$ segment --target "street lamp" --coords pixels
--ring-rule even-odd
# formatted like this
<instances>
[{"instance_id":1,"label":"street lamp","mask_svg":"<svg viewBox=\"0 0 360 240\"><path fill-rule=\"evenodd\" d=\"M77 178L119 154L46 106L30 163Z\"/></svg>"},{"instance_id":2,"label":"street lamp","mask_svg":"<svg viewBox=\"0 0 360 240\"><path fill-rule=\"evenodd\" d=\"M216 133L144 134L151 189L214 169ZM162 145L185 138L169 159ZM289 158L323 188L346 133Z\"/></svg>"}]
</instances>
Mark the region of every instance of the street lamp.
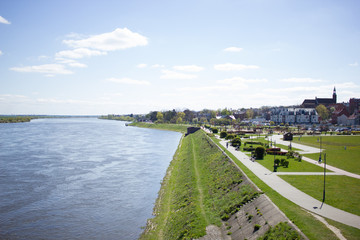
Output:
<instances>
[{"instance_id":1,"label":"street lamp","mask_svg":"<svg viewBox=\"0 0 360 240\"><path fill-rule=\"evenodd\" d=\"M321 209L325 201L325 192L326 176L326 153L324 153L324 181L323 194L323 198L322 203L320 207L320 209Z\"/></svg>"}]
</instances>

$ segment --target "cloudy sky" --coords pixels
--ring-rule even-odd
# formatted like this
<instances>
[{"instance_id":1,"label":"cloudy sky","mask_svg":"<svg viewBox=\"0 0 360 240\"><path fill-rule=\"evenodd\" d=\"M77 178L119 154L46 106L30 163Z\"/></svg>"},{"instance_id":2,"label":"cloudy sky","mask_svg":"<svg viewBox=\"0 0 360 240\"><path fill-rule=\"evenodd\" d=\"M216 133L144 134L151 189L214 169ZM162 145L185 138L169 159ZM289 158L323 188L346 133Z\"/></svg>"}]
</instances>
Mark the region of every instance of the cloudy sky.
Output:
<instances>
[{"instance_id":1,"label":"cloudy sky","mask_svg":"<svg viewBox=\"0 0 360 240\"><path fill-rule=\"evenodd\" d=\"M182 109L187 108L194 110L270 106L301 104L304 98L331 97L333 87L336 86L339 101L348 101L350 97L360 98L360 0L336 0L192 0L171 1L123 0L60 0L10 0L0 2L0 114L71 114L146 113L152 110Z\"/></svg>"}]
</instances>

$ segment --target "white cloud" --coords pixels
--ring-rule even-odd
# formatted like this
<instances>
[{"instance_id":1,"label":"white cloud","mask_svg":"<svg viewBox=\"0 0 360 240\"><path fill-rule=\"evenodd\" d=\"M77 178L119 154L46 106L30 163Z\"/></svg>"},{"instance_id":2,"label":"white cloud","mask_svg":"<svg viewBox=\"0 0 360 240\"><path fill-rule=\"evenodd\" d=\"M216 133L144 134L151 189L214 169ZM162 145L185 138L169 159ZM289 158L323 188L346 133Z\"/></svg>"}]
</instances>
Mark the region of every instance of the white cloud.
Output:
<instances>
[{"instance_id":1,"label":"white cloud","mask_svg":"<svg viewBox=\"0 0 360 240\"><path fill-rule=\"evenodd\" d=\"M159 78L164 79L193 79L197 77L196 75L190 74L181 73L173 71L167 70L162 70L162 74L164 74Z\"/></svg>"},{"instance_id":2,"label":"white cloud","mask_svg":"<svg viewBox=\"0 0 360 240\"><path fill-rule=\"evenodd\" d=\"M61 64L43 64L45 65L30 66L20 67L16 67L10 68L10 70L20 72L28 72L43 73L52 75L57 74L72 74L73 72L65 68L65 66Z\"/></svg>"},{"instance_id":3,"label":"white cloud","mask_svg":"<svg viewBox=\"0 0 360 240\"><path fill-rule=\"evenodd\" d=\"M0 49L0 56L4 54L3 53Z\"/></svg>"},{"instance_id":4,"label":"white cloud","mask_svg":"<svg viewBox=\"0 0 360 240\"><path fill-rule=\"evenodd\" d=\"M78 49L70 50L61 51L57 53L56 54L56 58L66 58L79 59L85 57L97 56L101 55L105 55L108 53L101 51L96 50L92 50L85 48L76 48Z\"/></svg>"},{"instance_id":5,"label":"white cloud","mask_svg":"<svg viewBox=\"0 0 360 240\"><path fill-rule=\"evenodd\" d=\"M349 66L353 67L357 67L359 65L358 62L354 62L354 63L349 64Z\"/></svg>"},{"instance_id":6,"label":"white cloud","mask_svg":"<svg viewBox=\"0 0 360 240\"><path fill-rule=\"evenodd\" d=\"M144 81L136 80L128 78L111 78L107 79L107 81L117 83L127 84L136 85L149 85L151 84L147 81Z\"/></svg>"},{"instance_id":7,"label":"white cloud","mask_svg":"<svg viewBox=\"0 0 360 240\"><path fill-rule=\"evenodd\" d=\"M243 50L243 48L235 47L227 47L229 48L225 48L224 51L229 52L239 52Z\"/></svg>"},{"instance_id":8,"label":"white cloud","mask_svg":"<svg viewBox=\"0 0 360 240\"><path fill-rule=\"evenodd\" d=\"M147 66L147 64L141 63L143 64L139 64L138 63L137 68L146 68Z\"/></svg>"},{"instance_id":9,"label":"white cloud","mask_svg":"<svg viewBox=\"0 0 360 240\"><path fill-rule=\"evenodd\" d=\"M70 67L85 68L87 67L87 65L82 63L77 62L73 62L68 64Z\"/></svg>"},{"instance_id":10,"label":"white cloud","mask_svg":"<svg viewBox=\"0 0 360 240\"><path fill-rule=\"evenodd\" d=\"M159 64L155 64L150 67L155 68L163 68L166 66L164 65Z\"/></svg>"},{"instance_id":11,"label":"white cloud","mask_svg":"<svg viewBox=\"0 0 360 240\"><path fill-rule=\"evenodd\" d=\"M6 24L10 24L10 22L1 16L0 17L0 23Z\"/></svg>"},{"instance_id":12,"label":"white cloud","mask_svg":"<svg viewBox=\"0 0 360 240\"><path fill-rule=\"evenodd\" d=\"M214 65L214 69L220 71L238 71L248 69L258 69L259 67L260 66L252 65L234 64L230 63L226 63L224 64L220 64Z\"/></svg>"},{"instance_id":13,"label":"white cloud","mask_svg":"<svg viewBox=\"0 0 360 240\"><path fill-rule=\"evenodd\" d=\"M230 78L216 81L219 83L226 84L234 84L251 83L264 83L268 82L268 80L264 78L262 79L247 79L240 77L232 77L234 78Z\"/></svg>"},{"instance_id":14,"label":"white cloud","mask_svg":"<svg viewBox=\"0 0 360 240\"><path fill-rule=\"evenodd\" d=\"M192 72L199 72L203 70L205 68L195 65L184 65L182 66L174 66L173 69L181 71Z\"/></svg>"},{"instance_id":15,"label":"white cloud","mask_svg":"<svg viewBox=\"0 0 360 240\"><path fill-rule=\"evenodd\" d=\"M64 64L66 64L71 67L86 68L87 66L86 64L80 63L72 59L57 58L57 60L56 58L57 62Z\"/></svg>"},{"instance_id":16,"label":"white cloud","mask_svg":"<svg viewBox=\"0 0 360 240\"><path fill-rule=\"evenodd\" d=\"M282 82L297 83L310 83L323 82L325 81L320 79L306 78L286 78L288 79L283 79L279 80Z\"/></svg>"},{"instance_id":17,"label":"white cloud","mask_svg":"<svg viewBox=\"0 0 360 240\"><path fill-rule=\"evenodd\" d=\"M120 29L122 28L117 28L112 32L96 35L83 39L77 40L71 39L73 40L64 40L63 42L67 45L74 48L88 48L95 49L103 51L109 51L120 50L140 46L144 46L148 44L147 38L137 33L135 33L126 28Z\"/></svg>"}]
</instances>

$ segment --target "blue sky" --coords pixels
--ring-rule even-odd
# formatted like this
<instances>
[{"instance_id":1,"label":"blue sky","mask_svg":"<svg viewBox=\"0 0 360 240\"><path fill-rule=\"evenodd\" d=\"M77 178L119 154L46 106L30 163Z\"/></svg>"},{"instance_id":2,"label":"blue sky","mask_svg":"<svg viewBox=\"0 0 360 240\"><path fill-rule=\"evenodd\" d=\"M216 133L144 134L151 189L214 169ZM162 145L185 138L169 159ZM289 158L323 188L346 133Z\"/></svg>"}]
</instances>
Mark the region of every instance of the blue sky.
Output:
<instances>
[{"instance_id":1,"label":"blue sky","mask_svg":"<svg viewBox=\"0 0 360 240\"><path fill-rule=\"evenodd\" d=\"M0 114L104 114L147 113L152 110L182 109L187 108L194 110L208 109L253 107L301 104L304 98L331 97L333 86L337 87L338 101L348 101L350 97L360 97L360 1L243 0L223 1L216 0L198 1L120 1L101 0L53 1L1 0L0 8Z\"/></svg>"}]
</instances>

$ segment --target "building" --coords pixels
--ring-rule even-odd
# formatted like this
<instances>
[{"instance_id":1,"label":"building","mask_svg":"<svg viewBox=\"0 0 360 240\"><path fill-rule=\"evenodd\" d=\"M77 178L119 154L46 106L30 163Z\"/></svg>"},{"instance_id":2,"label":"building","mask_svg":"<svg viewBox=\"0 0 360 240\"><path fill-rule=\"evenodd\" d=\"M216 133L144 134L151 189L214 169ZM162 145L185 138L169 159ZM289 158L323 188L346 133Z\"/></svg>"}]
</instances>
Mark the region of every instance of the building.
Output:
<instances>
[{"instance_id":1,"label":"building","mask_svg":"<svg viewBox=\"0 0 360 240\"><path fill-rule=\"evenodd\" d=\"M277 124L285 123L292 124L315 124L319 123L319 117L315 109L313 108L286 108L280 107L282 108L273 108L271 111L271 115L270 120L276 123Z\"/></svg>"},{"instance_id":2,"label":"building","mask_svg":"<svg viewBox=\"0 0 360 240\"><path fill-rule=\"evenodd\" d=\"M349 103L349 113L352 114L356 113L360 111L360 98L350 98Z\"/></svg>"},{"instance_id":3,"label":"building","mask_svg":"<svg viewBox=\"0 0 360 240\"><path fill-rule=\"evenodd\" d=\"M337 102L337 98L336 89L334 86L332 98L319 98L315 97L315 99L305 99L301 105L302 108L315 108L319 105L321 104L327 107L333 104L336 104Z\"/></svg>"}]
</instances>

